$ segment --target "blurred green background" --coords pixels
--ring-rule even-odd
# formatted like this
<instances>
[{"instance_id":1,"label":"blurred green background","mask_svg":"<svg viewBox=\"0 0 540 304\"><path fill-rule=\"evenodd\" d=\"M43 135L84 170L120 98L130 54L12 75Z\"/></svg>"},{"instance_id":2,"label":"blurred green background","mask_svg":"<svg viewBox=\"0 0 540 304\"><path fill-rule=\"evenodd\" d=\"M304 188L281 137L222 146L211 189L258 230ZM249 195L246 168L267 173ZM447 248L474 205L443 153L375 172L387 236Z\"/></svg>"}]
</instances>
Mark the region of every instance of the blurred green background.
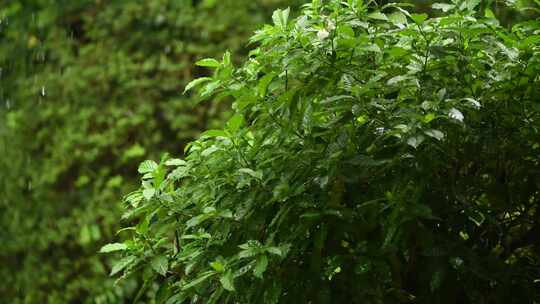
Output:
<instances>
[{"instance_id":1,"label":"blurred green background","mask_svg":"<svg viewBox=\"0 0 540 304\"><path fill-rule=\"evenodd\" d=\"M198 104L197 97L182 94L183 88L191 79L208 74L208 70L193 65L196 60L206 57L220 57L227 49L232 52L235 63L245 58L250 48L246 43L252 32L270 19L274 8L290 6L295 11L304 0L155 0L122 1L92 0L5 0L0 3L0 167L0 251L0 303L131 303L139 289L141 278L131 278L118 284L108 275L112 261L96 253L102 245L114 240L122 211L121 196L138 187L137 164L144 159L158 159L164 151L181 156L184 145L205 129L217 127L229 115L227 101ZM524 8L526 1L485 1L483 5L492 6L503 21L509 24L520 16L515 9L504 9L503 2L515 2ZM427 12L432 1L413 1ZM156 288L150 288L144 299L150 299Z\"/></svg>"},{"instance_id":2,"label":"blurred green background","mask_svg":"<svg viewBox=\"0 0 540 304\"><path fill-rule=\"evenodd\" d=\"M204 57L220 56L229 49L237 61L248 52L246 41L254 30L269 19L274 8L293 5L295 1L275 0L217 0L74 1L27 0L2 2L0 6L0 161L0 272L3 282L0 286L0 303L130 303L138 290L136 278L114 286L114 278L108 278L111 261L96 253L102 245L112 240L120 224L122 195L138 187L137 164L145 158L157 158L165 151L178 155L182 153L184 144L203 130L217 124L228 115L226 103L205 103L195 107L198 99L182 94L184 85L193 78L206 74L207 70L193 66L195 61Z\"/></svg>"}]
</instances>

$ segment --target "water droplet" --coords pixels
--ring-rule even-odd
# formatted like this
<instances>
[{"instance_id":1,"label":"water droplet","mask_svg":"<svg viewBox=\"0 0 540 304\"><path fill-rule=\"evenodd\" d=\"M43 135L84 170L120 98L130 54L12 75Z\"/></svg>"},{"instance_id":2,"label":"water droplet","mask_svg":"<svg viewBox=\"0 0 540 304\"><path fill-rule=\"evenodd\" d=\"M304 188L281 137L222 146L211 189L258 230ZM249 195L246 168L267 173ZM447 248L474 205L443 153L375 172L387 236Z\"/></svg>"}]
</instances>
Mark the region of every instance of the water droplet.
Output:
<instances>
[{"instance_id":1,"label":"water droplet","mask_svg":"<svg viewBox=\"0 0 540 304\"><path fill-rule=\"evenodd\" d=\"M45 97L46 95L45 86L42 86L41 89L41 96Z\"/></svg>"},{"instance_id":2,"label":"water droplet","mask_svg":"<svg viewBox=\"0 0 540 304\"><path fill-rule=\"evenodd\" d=\"M6 101L6 107L8 111L11 107L10 101L8 98Z\"/></svg>"},{"instance_id":3,"label":"water droplet","mask_svg":"<svg viewBox=\"0 0 540 304\"><path fill-rule=\"evenodd\" d=\"M28 181L28 183L27 187L30 192L32 189L32 182L30 181Z\"/></svg>"}]
</instances>

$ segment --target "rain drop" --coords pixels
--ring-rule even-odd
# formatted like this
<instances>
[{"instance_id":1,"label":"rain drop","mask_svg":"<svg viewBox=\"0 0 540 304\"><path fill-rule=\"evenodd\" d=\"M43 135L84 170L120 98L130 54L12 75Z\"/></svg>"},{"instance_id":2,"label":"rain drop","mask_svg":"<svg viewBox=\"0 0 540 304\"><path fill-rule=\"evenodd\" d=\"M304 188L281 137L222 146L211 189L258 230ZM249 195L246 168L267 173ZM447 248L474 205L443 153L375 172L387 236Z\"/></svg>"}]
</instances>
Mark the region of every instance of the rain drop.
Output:
<instances>
[{"instance_id":1,"label":"rain drop","mask_svg":"<svg viewBox=\"0 0 540 304\"><path fill-rule=\"evenodd\" d=\"M45 97L46 95L45 86L42 86L41 89L41 96Z\"/></svg>"},{"instance_id":2,"label":"rain drop","mask_svg":"<svg viewBox=\"0 0 540 304\"><path fill-rule=\"evenodd\" d=\"M6 108L8 111L11 107L10 101L8 98L6 101Z\"/></svg>"}]
</instances>

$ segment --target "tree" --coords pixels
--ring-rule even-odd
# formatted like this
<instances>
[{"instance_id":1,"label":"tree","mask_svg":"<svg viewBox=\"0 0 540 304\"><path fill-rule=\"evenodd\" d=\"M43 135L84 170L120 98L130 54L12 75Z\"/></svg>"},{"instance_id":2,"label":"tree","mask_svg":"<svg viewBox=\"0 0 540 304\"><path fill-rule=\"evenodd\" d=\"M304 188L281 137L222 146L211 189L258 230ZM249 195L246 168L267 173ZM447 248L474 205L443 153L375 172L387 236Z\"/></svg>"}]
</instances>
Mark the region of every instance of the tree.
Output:
<instances>
[{"instance_id":1,"label":"tree","mask_svg":"<svg viewBox=\"0 0 540 304\"><path fill-rule=\"evenodd\" d=\"M224 128L208 130L188 146L185 159L163 157L159 163L149 160L141 163L142 188L126 196L127 216L138 224L125 228L133 236L120 243L104 246L103 251L114 251L124 256L114 269L128 274L143 271L148 282L161 282L158 302L181 303L530 303L540 300L539 242L534 238L540 226L538 220L540 156L539 149L540 41L538 20L529 20L505 30L489 11L476 11L480 1L456 1L432 5L442 13L436 18L412 12L397 3L377 7L370 0L326 1L315 0L305 6L301 16L289 22L289 10L275 10L272 25L266 25L250 39L260 45L240 68L235 68L227 53L221 61L206 58L197 64L214 68L214 76L195 80L188 87L198 87L202 96L233 96L235 113Z\"/></svg>"}]
</instances>

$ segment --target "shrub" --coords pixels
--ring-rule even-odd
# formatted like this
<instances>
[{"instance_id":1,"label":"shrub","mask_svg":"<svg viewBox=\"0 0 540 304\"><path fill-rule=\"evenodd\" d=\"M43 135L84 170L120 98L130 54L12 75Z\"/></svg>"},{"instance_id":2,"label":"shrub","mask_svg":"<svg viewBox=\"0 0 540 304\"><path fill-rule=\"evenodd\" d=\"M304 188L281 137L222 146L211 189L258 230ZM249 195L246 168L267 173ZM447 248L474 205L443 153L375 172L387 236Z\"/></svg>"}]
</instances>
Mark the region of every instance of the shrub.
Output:
<instances>
[{"instance_id":1,"label":"shrub","mask_svg":"<svg viewBox=\"0 0 540 304\"><path fill-rule=\"evenodd\" d=\"M0 274L5 280L0 289L0 303L110 303L131 302L138 290L135 279L113 288L115 279L108 277L110 258L96 254L101 244L109 242L118 228L117 218L121 215L121 206L115 203L125 193L136 188L138 179L136 169L143 156L152 157L164 150L179 152L195 135L229 116L225 103L192 108L198 101L197 96L183 95L181 89L191 78L208 75L207 68L193 66L192 62L201 58L218 54L225 48L231 49L234 60L248 51L245 41L252 30L283 0L253 1L248 0L202 1L180 0L122 1L61 1L22 0L2 2L0 9L0 161L0 236L3 245L0 254Z\"/></svg>"},{"instance_id":2,"label":"shrub","mask_svg":"<svg viewBox=\"0 0 540 304\"><path fill-rule=\"evenodd\" d=\"M198 86L202 95L233 96L235 114L223 129L211 129L188 145L185 160L164 157L159 163L149 160L141 163L142 188L126 196L127 218L138 219L137 226L125 228L133 236L122 243L108 244L101 251L122 253L123 257L113 271L123 270L125 276L142 270L148 282L160 281L159 301L170 303L530 303L540 300L538 222L540 173L539 112L540 28L537 19L514 25L510 31L503 28L490 12L475 11L480 1L455 1L451 4L433 4L434 9L443 10L438 18L410 12L397 3L378 7L360 0L336 1L314 1L306 5L302 15L290 23L287 10L277 10L273 15L274 24L265 26L250 39L260 45L240 68L234 68L227 53L221 61L206 59L197 64L214 68L214 76L193 81L187 88Z\"/></svg>"}]
</instances>

